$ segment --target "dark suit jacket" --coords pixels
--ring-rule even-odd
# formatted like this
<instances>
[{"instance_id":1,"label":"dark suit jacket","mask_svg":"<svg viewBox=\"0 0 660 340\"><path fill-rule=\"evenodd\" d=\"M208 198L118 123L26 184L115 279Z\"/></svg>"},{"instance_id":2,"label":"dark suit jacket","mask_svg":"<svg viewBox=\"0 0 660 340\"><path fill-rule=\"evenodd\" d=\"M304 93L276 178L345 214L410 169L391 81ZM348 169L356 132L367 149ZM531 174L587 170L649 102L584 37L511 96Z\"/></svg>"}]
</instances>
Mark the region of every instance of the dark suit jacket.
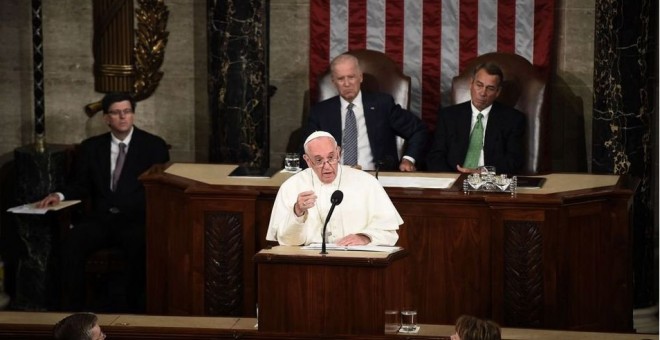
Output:
<instances>
[{"instance_id":1,"label":"dark suit jacket","mask_svg":"<svg viewBox=\"0 0 660 340\"><path fill-rule=\"evenodd\" d=\"M406 139L406 146L404 154L415 159L417 163L423 162L423 152L428 139L428 131L426 125L415 115L396 104L391 96L383 93L368 93L362 92L362 98L367 132L375 164L382 162L381 168L393 170L398 169L399 161L396 144L396 135ZM320 130L329 132L341 146L342 139L341 106L339 95L318 103L311 108L307 126L303 138L303 142L312 132Z\"/></svg>"},{"instance_id":2,"label":"dark suit jacket","mask_svg":"<svg viewBox=\"0 0 660 340\"><path fill-rule=\"evenodd\" d=\"M110 208L118 208L124 218L137 223L144 223L146 205L144 187L137 177L155 164L169 162L169 152L165 141L161 138L134 127L131 141L129 145L121 175L115 192L110 190L111 175L110 170L110 160L111 136L110 132L86 139L80 145L77 154L75 177L62 191L66 199L83 199L90 198L92 205L92 215L100 217L107 215Z\"/></svg>"},{"instance_id":3,"label":"dark suit jacket","mask_svg":"<svg viewBox=\"0 0 660 340\"><path fill-rule=\"evenodd\" d=\"M499 103L495 102L490 111L486 128L483 148L485 165L495 166L497 173L516 174L521 170L524 162L524 143L523 138L525 131L525 117L522 112ZM471 130L471 118L472 114L470 101L439 109L435 134L432 146L429 152L427 161L428 171L443 171L456 172L456 165L463 165L469 144L469 137Z\"/></svg>"}]
</instances>

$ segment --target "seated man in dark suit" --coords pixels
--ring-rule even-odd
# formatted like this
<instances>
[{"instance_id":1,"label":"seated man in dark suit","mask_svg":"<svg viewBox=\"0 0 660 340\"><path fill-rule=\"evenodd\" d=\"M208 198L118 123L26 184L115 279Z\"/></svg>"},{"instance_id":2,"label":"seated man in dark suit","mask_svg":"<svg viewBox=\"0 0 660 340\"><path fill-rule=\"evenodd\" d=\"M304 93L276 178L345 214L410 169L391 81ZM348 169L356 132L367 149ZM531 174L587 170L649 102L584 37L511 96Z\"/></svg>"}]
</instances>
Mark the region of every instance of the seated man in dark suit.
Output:
<instances>
[{"instance_id":1,"label":"seated man in dark suit","mask_svg":"<svg viewBox=\"0 0 660 340\"><path fill-rule=\"evenodd\" d=\"M503 78L503 73L498 65L491 63L487 63L476 66L470 88L471 100L439 110L435 134L432 146L427 159L427 166L429 171L456 171L466 173L478 172L481 166L494 166L497 173L516 174L522 169L524 158L524 145L523 138L525 131L525 117L523 113L517 110L495 102L501 91Z\"/></svg>"},{"instance_id":2,"label":"seated man in dark suit","mask_svg":"<svg viewBox=\"0 0 660 340\"><path fill-rule=\"evenodd\" d=\"M117 306L112 306L113 311L142 311L145 286L145 188L137 178L154 164L169 162L168 147L163 139L137 128L133 124L136 103L132 97L123 93L110 93L102 99L103 117L111 131L88 139L80 143L73 181L58 192L50 194L38 203L40 207L56 204L65 199L91 199L91 211L82 221L73 225L63 237L62 257L63 261L63 285L65 296L69 298L63 307L71 312L84 309L85 288L84 273L87 257L95 251L103 248L118 247L123 250L126 260L126 270L118 279L117 285L113 285L110 301Z\"/></svg>"},{"instance_id":3,"label":"seated man in dark suit","mask_svg":"<svg viewBox=\"0 0 660 340\"><path fill-rule=\"evenodd\" d=\"M348 54L341 54L330 63L332 80L340 95L315 104L311 109L303 140L315 131L326 131L333 135L342 148L342 165L358 166L364 170L373 170L377 168L387 170L416 171L415 163L422 159L428 136L427 127L418 117L396 104L391 96L383 93L364 93L359 89L364 78L357 58ZM398 157L396 141L396 135L405 138L407 146L402 159Z\"/></svg>"}]
</instances>

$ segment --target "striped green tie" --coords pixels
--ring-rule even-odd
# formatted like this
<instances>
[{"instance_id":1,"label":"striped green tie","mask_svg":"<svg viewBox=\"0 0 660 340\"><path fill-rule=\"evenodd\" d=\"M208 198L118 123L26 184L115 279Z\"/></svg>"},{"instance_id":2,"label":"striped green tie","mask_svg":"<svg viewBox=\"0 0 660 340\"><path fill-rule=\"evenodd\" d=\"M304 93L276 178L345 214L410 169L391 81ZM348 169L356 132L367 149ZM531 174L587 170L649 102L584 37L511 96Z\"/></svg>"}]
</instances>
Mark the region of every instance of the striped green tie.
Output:
<instances>
[{"instance_id":1,"label":"striped green tie","mask_svg":"<svg viewBox=\"0 0 660 340\"><path fill-rule=\"evenodd\" d=\"M480 156L481 151L483 147L483 140L484 132L483 128L482 123L483 114L479 113L477 116L477 120L475 125L471 133L470 138L468 150L463 166L464 168L468 168L473 169L477 168Z\"/></svg>"}]
</instances>

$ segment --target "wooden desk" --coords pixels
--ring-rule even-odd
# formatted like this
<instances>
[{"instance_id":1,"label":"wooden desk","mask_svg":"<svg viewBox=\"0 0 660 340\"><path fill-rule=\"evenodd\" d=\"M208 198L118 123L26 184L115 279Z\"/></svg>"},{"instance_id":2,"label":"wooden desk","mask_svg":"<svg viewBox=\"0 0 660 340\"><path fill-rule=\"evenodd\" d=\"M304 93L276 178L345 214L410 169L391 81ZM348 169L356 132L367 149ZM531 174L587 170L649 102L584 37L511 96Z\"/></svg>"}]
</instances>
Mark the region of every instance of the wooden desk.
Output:
<instances>
[{"instance_id":1,"label":"wooden desk","mask_svg":"<svg viewBox=\"0 0 660 340\"><path fill-rule=\"evenodd\" d=\"M449 340L449 335L454 334L454 325L436 325L422 324L418 333L414 335L399 334L374 336L354 335L323 337L316 333L278 333L257 331L255 327L256 319L252 318L148 316L140 315L120 315L98 314L99 324L108 339L127 339L134 340L161 339L173 339L216 340L220 339L271 340L282 339L311 340L326 339L393 340L414 339L433 340L438 339ZM52 328L55 323L69 314L62 313L24 312L14 312L0 311L0 339L27 340L52 339ZM554 340L558 339L567 340L658 340L658 334L633 334L563 331L510 328L502 328L502 339L507 340Z\"/></svg>"},{"instance_id":2,"label":"wooden desk","mask_svg":"<svg viewBox=\"0 0 660 340\"><path fill-rule=\"evenodd\" d=\"M382 335L384 331L384 310L400 309L407 297L403 271L403 260L408 252L402 249L392 253L357 251L329 250L327 255L321 255L318 250L305 250L298 247L277 246L271 249L261 250L254 258L258 268L259 306L259 331L287 333L304 333L330 335L346 334L365 335Z\"/></svg>"},{"instance_id":3,"label":"wooden desk","mask_svg":"<svg viewBox=\"0 0 660 340\"><path fill-rule=\"evenodd\" d=\"M460 190L462 181L458 179L450 189L385 188L406 223L401 228L399 245L411 252L404 261L412 292L412 304L417 307L420 323L452 324L460 314L470 314L495 320L504 326L514 327L628 332L632 330L632 278L630 206L637 183L620 176L579 174L550 174L543 189L520 190L515 197L505 194L465 194ZM257 300L255 268L252 258L259 250L267 247L265 237L274 198L280 185L290 174L280 173L269 179L233 179L226 176L235 166L200 164L173 164L168 167L155 167L141 177L146 187L148 204L147 209L147 309L150 314L191 315L254 316ZM457 177L453 174L419 173L415 176ZM386 175L410 175L394 173Z\"/></svg>"}]
</instances>

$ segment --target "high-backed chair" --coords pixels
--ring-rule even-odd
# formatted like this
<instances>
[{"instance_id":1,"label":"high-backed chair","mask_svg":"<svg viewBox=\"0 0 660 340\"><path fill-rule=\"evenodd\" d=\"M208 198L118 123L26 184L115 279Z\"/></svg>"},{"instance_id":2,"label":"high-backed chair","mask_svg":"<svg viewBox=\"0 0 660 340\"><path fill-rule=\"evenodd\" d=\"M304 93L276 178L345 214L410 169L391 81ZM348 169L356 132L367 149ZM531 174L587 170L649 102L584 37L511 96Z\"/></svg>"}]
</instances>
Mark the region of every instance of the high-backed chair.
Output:
<instances>
[{"instance_id":1,"label":"high-backed chair","mask_svg":"<svg viewBox=\"0 0 660 340\"><path fill-rule=\"evenodd\" d=\"M452 85L452 105L470 100L470 86L475 66L485 62L495 62L501 67L504 77L503 88L497 101L516 108L526 115L527 125L525 140L526 159L522 172L526 174L537 174L550 170L549 137L549 129L548 108L546 97L546 84L543 78L532 64L524 58L515 54L494 52L482 55L471 61L459 75L453 78Z\"/></svg>"},{"instance_id":2,"label":"high-backed chair","mask_svg":"<svg viewBox=\"0 0 660 340\"><path fill-rule=\"evenodd\" d=\"M372 50L362 49L348 52L359 60L360 67L363 73L363 81L360 88L364 91L388 93L393 97L395 102L405 109L409 108L411 88L411 78L403 73L396 63L384 53ZM329 68L318 80L318 102L338 95L337 89L332 82ZM405 141L401 138L397 136L397 148L400 159L402 156L403 146Z\"/></svg>"},{"instance_id":3,"label":"high-backed chair","mask_svg":"<svg viewBox=\"0 0 660 340\"><path fill-rule=\"evenodd\" d=\"M378 51L362 49L348 52L358 58L363 74L363 82L360 88L364 91L389 93L393 98L395 102L405 109L409 108L411 88L410 90L411 78L405 75L393 60L389 58L386 54ZM331 79L330 70L328 70L319 78L318 85L318 100L321 101L337 95L338 93Z\"/></svg>"}]
</instances>

